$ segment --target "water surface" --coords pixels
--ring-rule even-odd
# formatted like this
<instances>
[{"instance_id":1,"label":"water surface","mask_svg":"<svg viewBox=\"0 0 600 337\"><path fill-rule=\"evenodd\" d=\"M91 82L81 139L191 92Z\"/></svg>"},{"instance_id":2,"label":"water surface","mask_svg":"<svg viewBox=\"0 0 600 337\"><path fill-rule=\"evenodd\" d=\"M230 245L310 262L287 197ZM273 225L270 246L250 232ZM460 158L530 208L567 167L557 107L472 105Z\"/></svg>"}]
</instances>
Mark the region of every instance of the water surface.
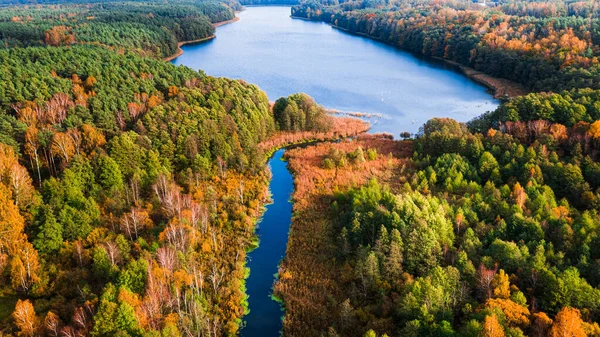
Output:
<instances>
[{"instance_id":1,"label":"water surface","mask_svg":"<svg viewBox=\"0 0 600 337\"><path fill-rule=\"evenodd\" d=\"M209 75L243 79L248 82L256 84L268 94L270 101L295 92L306 92L326 107L347 111L357 111L383 114L383 118L376 122L372 131L387 131L397 136L402 131L414 131L431 117L450 117L460 121L466 121L496 107L498 103L482 86L440 62L417 58L411 54L380 42L342 32L325 24L290 18L290 7L270 7L249 7L238 15L241 21L219 27L216 33L218 37L205 43L183 46L184 54L172 62L198 69L202 69Z\"/></svg>"},{"instance_id":2,"label":"water surface","mask_svg":"<svg viewBox=\"0 0 600 337\"><path fill-rule=\"evenodd\" d=\"M280 304L270 298L274 277L278 270L278 266L285 253L292 212L292 205L290 198L293 191L293 178L287 168L287 163L281 160L284 150L278 150L268 162L272 173L272 179L269 186L273 203L267 206L264 215L258 225L257 231L260 241L259 247L249 254L247 266L250 270L250 275L246 282L250 313L243 318L246 324L242 331L242 335L246 337L278 337L282 328L282 319L283 313Z\"/></svg>"}]
</instances>

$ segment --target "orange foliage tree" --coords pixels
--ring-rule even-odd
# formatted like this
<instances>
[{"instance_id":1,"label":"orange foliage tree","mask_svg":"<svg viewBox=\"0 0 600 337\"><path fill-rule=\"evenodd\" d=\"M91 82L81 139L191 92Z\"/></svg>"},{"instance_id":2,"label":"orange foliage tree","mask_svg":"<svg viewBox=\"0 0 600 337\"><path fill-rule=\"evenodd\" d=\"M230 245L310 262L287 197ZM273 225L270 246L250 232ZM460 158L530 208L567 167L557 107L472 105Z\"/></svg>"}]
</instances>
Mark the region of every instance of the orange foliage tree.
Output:
<instances>
[{"instance_id":1,"label":"orange foliage tree","mask_svg":"<svg viewBox=\"0 0 600 337\"><path fill-rule=\"evenodd\" d=\"M505 335L504 330L500 323L495 315L487 315L485 319L482 332L481 331L480 337L504 337Z\"/></svg>"},{"instance_id":2,"label":"orange foliage tree","mask_svg":"<svg viewBox=\"0 0 600 337\"><path fill-rule=\"evenodd\" d=\"M587 336L587 335L583 327L583 321L580 312L576 308L565 307L559 311L555 318L555 321L550 330L549 336L554 337L583 337Z\"/></svg>"}]
</instances>

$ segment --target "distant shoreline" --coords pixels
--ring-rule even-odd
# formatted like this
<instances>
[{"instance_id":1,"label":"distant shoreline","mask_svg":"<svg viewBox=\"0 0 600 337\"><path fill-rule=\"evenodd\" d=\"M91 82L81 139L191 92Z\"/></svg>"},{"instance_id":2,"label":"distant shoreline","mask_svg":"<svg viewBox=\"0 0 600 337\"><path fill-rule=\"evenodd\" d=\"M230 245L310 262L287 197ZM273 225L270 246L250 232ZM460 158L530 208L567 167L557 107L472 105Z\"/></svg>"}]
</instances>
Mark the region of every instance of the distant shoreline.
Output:
<instances>
[{"instance_id":1,"label":"distant shoreline","mask_svg":"<svg viewBox=\"0 0 600 337\"><path fill-rule=\"evenodd\" d=\"M164 62L169 62L178 57L182 55L185 52L181 48L183 45L199 43L211 40L217 37L215 33L213 35L203 38L195 40L184 41L178 42L177 52L170 56L163 58ZM233 19L224 21L218 22L212 25L216 28L221 26L239 21L241 19L236 15Z\"/></svg>"},{"instance_id":2,"label":"distant shoreline","mask_svg":"<svg viewBox=\"0 0 600 337\"><path fill-rule=\"evenodd\" d=\"M493 97L498 99L505 97L511 98L528 94L530 92L516 82L505 79L495 77L453 61L439 57L430 57L431 59L435 59L458 68L465 76L486 87L492 91ZM349 34L356 35L378 41L395 47L399 49L407 51L406 49L394 45L375 37L359 32L352 32L344 28L327 22L332 28L343 31ZM306 21L319 22L324 23L326 22L312 20L302 17L290 15L293 19L298 19ZM427 58L427 56L419 55L419 56Z\"/></svg>"}]
</instances>

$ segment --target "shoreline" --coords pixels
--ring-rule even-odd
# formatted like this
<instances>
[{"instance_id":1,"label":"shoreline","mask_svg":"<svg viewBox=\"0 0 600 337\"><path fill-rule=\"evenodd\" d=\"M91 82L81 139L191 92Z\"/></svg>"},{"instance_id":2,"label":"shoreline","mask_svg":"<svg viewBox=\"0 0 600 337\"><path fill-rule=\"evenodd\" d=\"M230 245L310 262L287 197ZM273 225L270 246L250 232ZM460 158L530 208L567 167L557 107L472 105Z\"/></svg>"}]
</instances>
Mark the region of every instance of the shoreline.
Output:
<instances>
[{"instance_id":1,"label":"shoreline","mask_svg":"<svg viewBox=\"0 0 600 337\"><path fill-rule=\"evenodd\" d=\"M204 38L193 40L178 42L178 49L176 53L170 56L163 58L164 62L169 62L178 57L182 55L185 52L180 47L187 44L191 44L204 42L216 38L215 34L212 35Z\"/></svg>"},{"instance_id":2,"label":"shoreline","mask_svg":"<svg viewBox=\"0 0 600 337\"><path fill-rule=\"evenodd\" d=\"M530 92L521 85L513 81L506 79L495 77L456 62L439 57L431 57L433 58L455 67L459 69L463 74L476 82L482 84L493 92L493 96L497 99L506 98L513 98L519 96L527 95Z\"/></svg>"},{"instance_id":3,"label":"shoreline","mask_svg":"<svg viewBox=\"0 0 600 337\"><path fill-rule=\"evenodd\" d=\"M188 44L193 44L205 42L216 38L216 31L215 34L202 38L195 40L184 41L178 42L177 52L170 56L163 58L163 61L169 62L182 55L184 52L181 47ZM239 21L241 19L236 15L233 19L219 22L212 24L215 28L232 23Z\"/></svg>"},{"instance_id":4,"label":"shoreline","mask_svg":"<svg viewBox=\"0 0 600 337\"><path fill-rule=\"evenodd\" d=\"M448 60L441 57L428 57L423 55L415 54L416 55L428 59L433 59L444 62L444 63L458 68L465 76L489 89L492 93L493 97L497 99L507 98L511 98L528 94L530 91L526 90L523 86L510 80L495 77L467 66L461 64L454 61ZM325 23L331 26L332 28L340 30L349 34L360 36L383 43L414 54L410 51L387 42L376 37L373 37L360 32L352 32L342 27L319 20L317 21L302 17L290 15L291 18L300 20Z\"/></svg>"},{"instance_id":5,"label":"shoreline","mask_svg":"<svg viewBox=\"0 0 600 337\"><path fill-rule=\"evenodd\" d=\"M236 15L233 19L224 21L221 21L213 24L213 25L215 28L232 23L236 22L240 20L240 17ZM238 13L240 12L235 12Z\"/></svg>"}]
</instances>

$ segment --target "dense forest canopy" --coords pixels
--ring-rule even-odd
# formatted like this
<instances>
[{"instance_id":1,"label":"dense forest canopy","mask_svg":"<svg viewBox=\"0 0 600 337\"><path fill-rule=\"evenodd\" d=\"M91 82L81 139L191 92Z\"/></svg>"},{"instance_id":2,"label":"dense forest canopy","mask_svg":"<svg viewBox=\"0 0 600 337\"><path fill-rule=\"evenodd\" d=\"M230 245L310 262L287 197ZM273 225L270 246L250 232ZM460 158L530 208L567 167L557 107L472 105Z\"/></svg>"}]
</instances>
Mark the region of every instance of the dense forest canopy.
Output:
<instances>
[{"instance_id":1,"label":"dense forest canopy","mask_svg":"<svg viewBox=\"0 0 600 337\"><path fill-rule=\"evenodd\" d=\"M600 308L600 256L597 248L600 241L598 143L600 120L591 124L580 122L572 126L541 120L506 122L483 133L472 132L467 126L450 119L439 118L428 121L417 139L397 142L381 136L290 151L289 162L297 177L293 225L286 260L280 270L282 278L277 287L278 294L291 309L284 323L284 334L292 336L449 336L598 336ZM307 308L318 308L315 314Z\"/></svg>"},{"instance_id":2,"label":"dense forest canopy","mask_svg":"<svg viewBox=\"0 0 600 337\"><path fill-rule=\"evenodd\" d=\"M199 333L235 333L243 313L244 242L252 241L253 218L258 216L265 191L264 158L256 145L276 130L266 95L256 87L239 81L212 78L186 68L128 53L120 55L104 48L89 46L13 48L1 51L2 74L0 81L10 84L2 89L1 156L2 233L0 257L3 282L1 305L14 305L12 294L31 299L37 312L44 314L46 322L15 320L16 328L26 335L24 324L31 324L37 335L52 323L55 331L110 337L118 332L133 335L183 326ZM193 288L191 281L213 279L212 287ZM32 302L19 301L16 312L27 311ZM168 312L178 312L182 320L169 319Z\"/></svg>"},{"instance_id":3,"label":"dense forest canopy","mask_svg":"<svg viewBox=\"0 0 600 337\"><path fill-rule=\"evenodd\" d=\"M280 98L274 103L273 110L273 114L280 130L285 131L300 131L304 130L317 131L326 131L330 127L328 119L324 108L316 103L312 98L305 94L294 94L284 98Z\"/></svg>"}]
</instances>

